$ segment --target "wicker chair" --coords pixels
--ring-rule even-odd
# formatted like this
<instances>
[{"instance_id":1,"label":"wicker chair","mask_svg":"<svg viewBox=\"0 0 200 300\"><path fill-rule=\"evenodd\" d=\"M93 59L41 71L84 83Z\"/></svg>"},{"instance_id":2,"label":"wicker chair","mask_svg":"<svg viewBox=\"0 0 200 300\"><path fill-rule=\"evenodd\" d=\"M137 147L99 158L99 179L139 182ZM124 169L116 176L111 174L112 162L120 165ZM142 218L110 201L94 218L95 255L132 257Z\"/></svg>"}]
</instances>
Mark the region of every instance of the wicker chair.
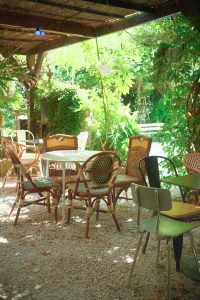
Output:
<instances>
[{"instance_id":1,"label":"wicker chair","mask_svg":"<svg viewBox=\"0 0 200 300\"><path fill-rule=\"evenodd\" d=\"M74 150L78 149L78 140L77 136L71 135L59 134L55 134L55 135L44 137L43 141L44 143L44 150L45 152L59 150Z\"/></svg>"},{"instance_id":2,"label":"wicker chair","mask_svg":"<svg viewBox=\"0 0 200 300\"><path fill-rule=\"evenodd\" d=\"M200 173L200 152L192 152L187 154L186 154L183 159L183 165L184 165L186 169L188 174ZM190 191L190 199L193 199L193 201L196 205L200 205L200 192L195 190L191 190L193 191Z\"/></svg>"},{"instance_id":3,"label":"wicker chair","mask_svg":"<svg viewBox=\"0 0 200 300\"><path fill-rule=\"evenodd\" d=\"M113 204L116 205L118 199L121 198L128 200L129 200L127 193L127 192L131 185L131 183L137 183L143 185L144 183L143 179L138 169L138 161L143 157L149 155L150 150L152 141L152 139L148 137L146 137L142 135L136 135L138 136L134 136L130 137L129 142L128 153L127 157L126 166L124 173L118 175L114 184L113 194ZM126 196L121 196L121 192L125 192ZM132 200L132 198L129 199Z\"/></svg>"},{"instance_id":4,"label":"wicker chair","mask_svg":"<svg viewBox=\"0 0 200 300\"><path fill-rule=\"evenodd\" d=\"M17 196L14 202L9 215L10 217L15 207L17 207L17 211L14 223L15 226L17 224L19 215L22 208L34 204L42 205L47 207L50 213L50 195L52 196L54 209L55 220L57 223L57 210L58 204L61 194L60 185L55 181L51 178L40 178L33 180L19 159L15 154L13 150L9 147L7 147L7 152L11 158L16 177L17 177ZM36 199L26 199L26 196L31 194L37 194L39 197Z\"/></svg>"},{"instance_id":5,"label":"wicker chair","mask_svg":"<svg viewBox=\"0 0 200 300\"><path fill-rule=\"evenodd\" d=\"M44 143L44 151L46 152L60 150L77 150L78 148L78 140L77 136L71 135L60 134L56 134L51 136L46 137L43 139ZM62 167L60 163L51 162L51 163L49 167L49 176L52 177L59 182L61 182L62 172ZM77 171L76 169L76 165L74 164L68 164L66 167L66 180L71 182L72 181L76 180Z\"/></svg>"},{"instance_id":6,"label":"wicker chair","mask_svg":"<svg viewBox=\"0 0 200 300\"><path fill-rule=\"evenodd\" d=\"M79 208L85 209L85 207L81 206L73 206L73 201L77 199L85 202L86 209L86 226L85 237L88 238L89 236L89 232L90 218L94 211L98 212L105 212L111 214L113 218L118 231L120 231L120 227L115 214L115 211L112 204L112 190L114 182L121 164L120 159L114 152L108 152L104 151L106 152L101 152L92 156L81 165L79 171L76 183L69 185L69 192L68 196L69 200L68 205L68 213L67 222L69 225L70 221L72 208ZM103 200L107 206L107 210L100 209L100 201Z\"/></svg>"},{"instance_id":7,"label":"wicker chair","mask_svg":"<svg viewBox=\"0 0 200 300\"><path fill-rule=\"evenodd\" d=\"M4 187L6 182L9 177L11 177L14 172L14 166L13 166L11 157L7 150L8 147L11 148L15 155L20 159L24 166L27 171L33 172L34 169L37 176L40 174L40 168L39 164L40 156L40 151L38 147L36 146L26 146L22 144L7 139L3 139L2 142L3 147L5 154L6 157L9 162L9 167L4 179L2 186L3 189Z\"/></svg>"}]
</instances>

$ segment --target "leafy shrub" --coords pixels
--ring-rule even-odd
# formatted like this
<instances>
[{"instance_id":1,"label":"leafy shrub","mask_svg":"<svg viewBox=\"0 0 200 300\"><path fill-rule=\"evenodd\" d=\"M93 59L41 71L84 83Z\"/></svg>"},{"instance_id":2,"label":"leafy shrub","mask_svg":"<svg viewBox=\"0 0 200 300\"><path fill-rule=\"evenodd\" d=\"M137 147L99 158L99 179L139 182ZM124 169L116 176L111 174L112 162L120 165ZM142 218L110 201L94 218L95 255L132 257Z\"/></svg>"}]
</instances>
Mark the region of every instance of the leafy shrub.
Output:
<instances>
[{"instance_id":1,"label":"leafy shrub","mask_svg":"<svg viewBox=\"0 0 200 300\"><path fill-rule=\"evenodd\" d=\"M48 108L48 125L46 130L46 134L52 134L59 133L77 135L81 130L84 120L84 110L81 106L81 101L77 93L76 89L72 88L66 88L62 90L56 89L51 91L42 101L47 104Z\"/></svg>"}]
</instances>

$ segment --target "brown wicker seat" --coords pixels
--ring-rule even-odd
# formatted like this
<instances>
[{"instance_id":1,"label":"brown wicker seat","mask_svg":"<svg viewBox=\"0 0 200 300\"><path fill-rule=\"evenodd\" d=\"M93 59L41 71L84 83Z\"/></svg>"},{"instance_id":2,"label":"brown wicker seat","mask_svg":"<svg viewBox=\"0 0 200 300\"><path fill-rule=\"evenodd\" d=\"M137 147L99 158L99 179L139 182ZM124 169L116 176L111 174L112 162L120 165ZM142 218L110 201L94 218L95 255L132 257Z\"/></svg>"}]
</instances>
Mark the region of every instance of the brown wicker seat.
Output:
<instances>
[{"instance_id":1,"label":"brown wicker seat","mask_svg":"<svg viewBox=\"0 0 200 300\"><path fill-rule=\"evenodd\" d=\"M121 164L120 159L116 153L112 152L108 152L104 151L106 152L101 152L92 156L83 163L80 167L76 183L72 184L69 184L69 192L68 215L67 222L69 225L70 221L72 208L84 208L79 206L73 206L73 201L77 199L85 202L86 214L86 226L85 237L88 238L89 234L90 217L94 211L98 212L105 212L111 214L113 218L118 231L120 231L120 227L118 222L116 216L112 203L112 188ZM103 200L107 206L107 210L100 209L100 201Z\"/></svg>"},{"instance_id":2,"label":"brown wicker seat","mask_svg":"<svg viewBox=\"0 0 200 300\"><path fill-rule=\"evenodd\" d=\"M186 169L188 174L200 173L200 152L191 152L186 154L183 159L183 165L184 165ZM200 205L200 192L195 190L194 190L190 192L192 194L192 198L194 198L194 201L193 201L195 204Z\"/></svg>"},{"instance_id":3,"label":"brown wicker seat","mask_svg":"<svg viewBox=\"0 0 200 300\"><path fill-rule=\"evenodd\" d=\"M113 204L116 205L118 199L121 198L128 200L127 191L131 186L131 183L135 183L143 185L144 181L138 169L138 162L141 158L146 156L149 155L150 150L152 141L152 139L148 137L146 137L142 135L136 135L138 136L134 136L130 137L129 142L128 154L127 158L125 171L124 174L120 174L118 175L114 184L114 189ZM121 197L121 194L124 190L126 194L126 196Z\"/></svg>"},{"instance_id":4,"label":"brown wicker seat","mask_svg":"<svg viewBox=\"0 0 200 300\"><path fill-rule=\"evenodd\" d=\"M11 215L15 207L17 206L17 213L15 218L14 225L16 225L18 220L19 215L22 208L30 205L35 204L47 206L49 213L50 211L50 195L52 196L54 209L55 220L57 223L57 209L59 200L61 195L61 191L60 186L56 181L51 178L40 178L33 180L29 174L26 170L21 162L10 147L7 147L7 151L12 161L14 169L17 179L17 196L14 202L10 212L9 217ZM39 197L36 199L26 199L26 196L31 194L37 194Z\"/></svg>"},{"instance_id":5,"label":"brown wicker seat","mask_svg":"<svg viewBox=\"0 0 200 300\"><path fill-rule=\"evenodd\" d=\"M2 188L4 187L7 180L13 174L14 170L14 169L11 158L7 150L8 147L11 148L14 153L23 164L25 168L27 171L31 171L35 170L37 177L40 173L39 161L40 157L40 151L38 147L36 146L26 146L22 144L7 139L3 139L2 144L4 149L5 155L10 164L9 168L5 176L2 186Z\"/></svg>"}]
</instances>

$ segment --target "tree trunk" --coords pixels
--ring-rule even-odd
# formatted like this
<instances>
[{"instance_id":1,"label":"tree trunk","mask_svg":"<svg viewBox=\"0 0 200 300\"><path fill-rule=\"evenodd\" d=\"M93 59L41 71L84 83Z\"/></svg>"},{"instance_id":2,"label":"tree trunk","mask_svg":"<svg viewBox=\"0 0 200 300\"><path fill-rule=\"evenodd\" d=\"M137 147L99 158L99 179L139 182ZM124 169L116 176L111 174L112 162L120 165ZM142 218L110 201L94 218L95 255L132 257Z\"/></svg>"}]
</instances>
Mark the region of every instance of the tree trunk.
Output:
<instances>
[{"instance_id":1,"label":"tree trunk","mask_svg":"<svg viewBox=\"0 0 200 300\"><path fill-rule=\"evenodd\" d=\"M27 101L28 109L28 130L29 130L35 134L36 134L36 121L34 115L35 107L34 90L37 84L42 66L44 55L45 54L41 53L37 56L37 60L35 56L36 55L30 55L26 57L27 62L27 66L29 70L31 76L27 78L24 83L26 90Z\"/></svg>"},{"instance_id":2,"label":"tree trunk","mask_svg":"<svg viewBox=\"0 0 200 300\"><path fill-rule=\"evenodd\" d=\"M192 151L193 149L192 150L193 146L196 152L200 152L200 83L199 81L200 77L200 73L197 78L194 82L190 90L186 100L187 116L187 126L190 134L190 138L188 141L188 152Z\"/></svg>"}]
</instances>

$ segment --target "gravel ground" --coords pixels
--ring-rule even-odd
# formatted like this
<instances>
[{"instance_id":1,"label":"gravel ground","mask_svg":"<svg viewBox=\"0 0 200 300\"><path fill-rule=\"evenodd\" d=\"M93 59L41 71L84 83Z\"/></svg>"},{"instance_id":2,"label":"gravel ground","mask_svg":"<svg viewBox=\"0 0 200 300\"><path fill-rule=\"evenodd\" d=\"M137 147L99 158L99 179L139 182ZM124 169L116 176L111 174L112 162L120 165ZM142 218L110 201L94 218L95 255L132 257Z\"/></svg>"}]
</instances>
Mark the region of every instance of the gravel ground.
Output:
<instances>
[{"instance_id":1,"label":"gravel ground","mask_svg":"<svg viewBox=\"0 0 200 300\"><path fill-rule=\"evenodd\" d=\"M136 266L136 274L132 281L131 286L127 288L127 281L138 238L135 227L136 216L134 207L131 202L119 203L117 213L121 226L121 232L118 232L111 217L106 214L101 214L98 223L93 216L90 231L90 239L84 239L85 226L84 221L84 210L74 210L71 225L63 226L61 222L55 224L51 215L43 208L36 206L29 207L23 210L17 226L13 226L14 215L10 219L6 217L15 196L14 187L9 187L0 192L0 245L1 249L0 264L0 299L28 299L49 300L53 299L80 300L84 299L89 300L125 300L142 299L157 300L166 299L167 270L166 265L166 244L162 241L160 265L158 269L155 268L156 241L152 236L146 254L140 256ZM172 260L172 299L188 299L195 300L200 299L200 283L191 280L176 272L174 260ZM198 253L200 252L199 228L194 230L195 241ZM189 251L189 242L187 236L184 242L184 255ZM61 219L61 207L59 213Z\"/></svg>"}]
</instances>

